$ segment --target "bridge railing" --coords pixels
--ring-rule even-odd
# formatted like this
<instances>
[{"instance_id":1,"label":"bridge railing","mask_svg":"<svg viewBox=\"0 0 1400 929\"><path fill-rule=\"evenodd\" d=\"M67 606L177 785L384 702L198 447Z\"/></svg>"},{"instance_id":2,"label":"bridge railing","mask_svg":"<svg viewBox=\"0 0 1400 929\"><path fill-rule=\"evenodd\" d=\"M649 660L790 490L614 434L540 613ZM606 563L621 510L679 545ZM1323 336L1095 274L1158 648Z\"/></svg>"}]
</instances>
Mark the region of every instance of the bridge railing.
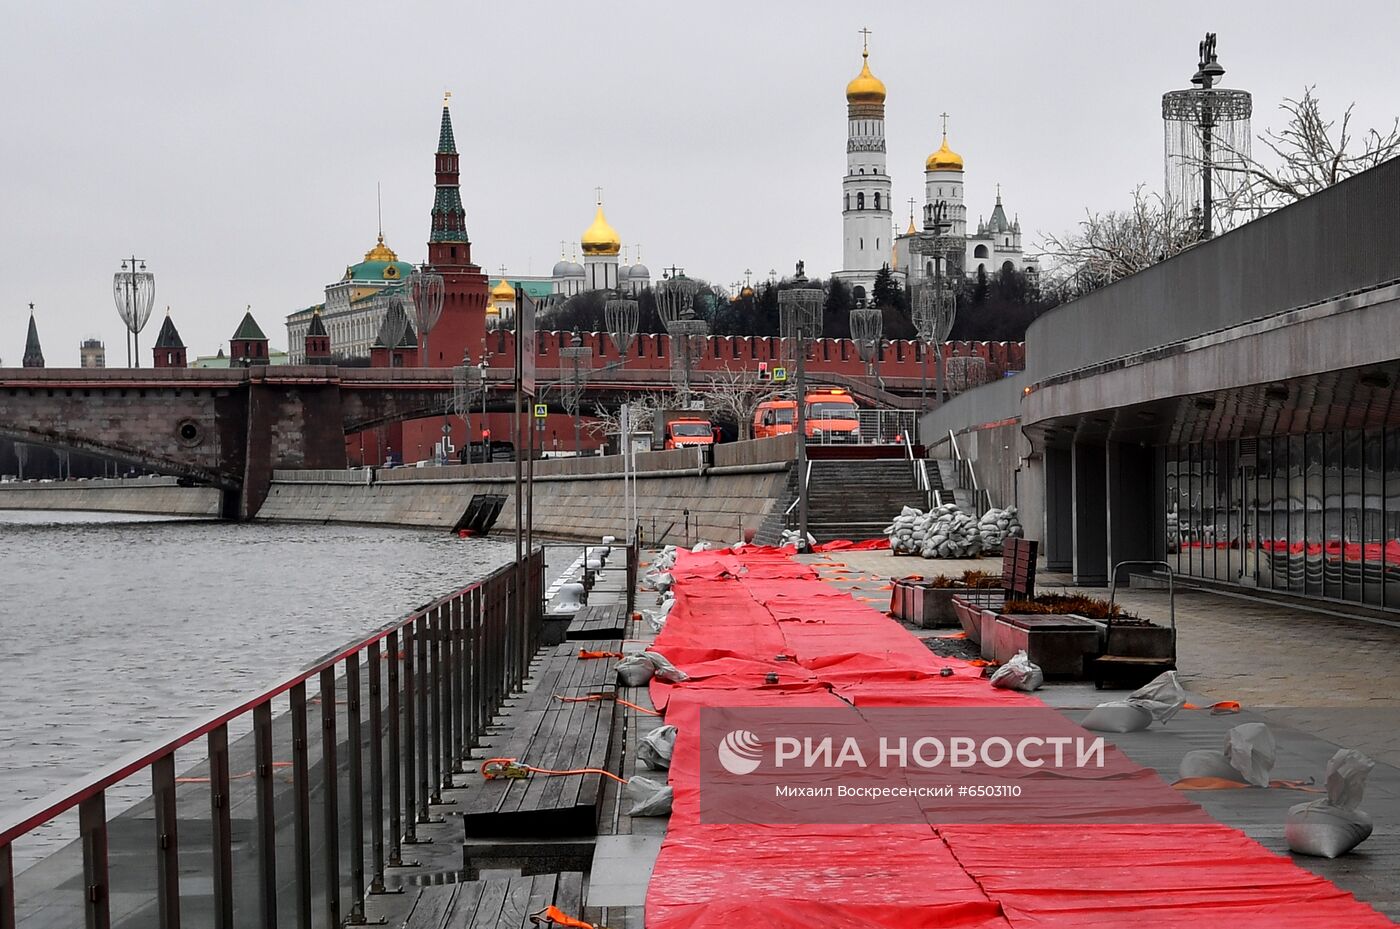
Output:
<instances>
[{"instance_id":1,"label":"bridge railing","mask_svg":"<svg viewBox=\"0 0 1400 929\"><path fill-rule=\"evenodd\" d=\"M522 686L539 639L544 587L544 553L538 549L522 564L508 565L323 658L299 673L0 821L0 929L31 925L76 925L80 907L87 927L102 929L129 920L145 925L178 926L186 904L186 924L232 927L236 900L240 925L337 926L364 922L365 895L386 892L385 869L406 865L420 824L427 822L505 698ZM45 862L16 877L14 846L76 808L82 881L28 880ZM132 778L150 777L151 793L114 831L118 853L109 858L108 792ZM206 746L202 762L177 772L176 750L197 748ZM247 733L230 743L231 730Z\"/></svg>"}]
</instances>

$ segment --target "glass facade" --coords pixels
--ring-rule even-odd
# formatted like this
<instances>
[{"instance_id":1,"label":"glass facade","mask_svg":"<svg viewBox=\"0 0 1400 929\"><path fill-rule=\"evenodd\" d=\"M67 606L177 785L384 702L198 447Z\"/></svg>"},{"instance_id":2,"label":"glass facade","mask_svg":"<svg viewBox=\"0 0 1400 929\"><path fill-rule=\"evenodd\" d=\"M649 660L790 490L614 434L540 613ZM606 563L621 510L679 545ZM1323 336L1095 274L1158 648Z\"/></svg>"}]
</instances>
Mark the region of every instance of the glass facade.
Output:
<instances>
[{"instance_id":1,"label":"glass facade","mask_svg":"<svg viewBox=\"0 0 1400 929\"><path fill-rule=\"evenodd\" d=\"M1331 599L1400 609L1400 429L1351 430L1170 446L1164 450L1167 559L1180 574Z\"/></svg>"}]
</instances>

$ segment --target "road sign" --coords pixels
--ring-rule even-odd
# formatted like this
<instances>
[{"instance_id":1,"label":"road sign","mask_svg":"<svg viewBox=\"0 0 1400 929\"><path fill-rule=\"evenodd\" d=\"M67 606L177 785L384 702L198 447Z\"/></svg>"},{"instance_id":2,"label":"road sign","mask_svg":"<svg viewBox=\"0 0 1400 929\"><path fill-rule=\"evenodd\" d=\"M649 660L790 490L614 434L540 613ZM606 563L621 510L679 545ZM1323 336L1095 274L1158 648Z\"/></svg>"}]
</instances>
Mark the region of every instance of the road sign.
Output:
<instances>
[{"instance_id":1,"label":"road sign","mask_svg":"<svg viewBox=\"0 0 1400 929\"><path fill-rule=\"evenodd\" d=\"M547 404L534 404L533 414L536 419L545 419L548 415L548 408Z\"/></svg>"},{"instance_id":2,"label":"road sign","mask_svg":"<svg viewBox=\"0 0 1400 929\"><path fill-rule=\"evenodd\" d=\"M450 424L444 424L441 428L442 433L449 436L452 430Z\"/></svg>"},{"instance_id":3,"label":"road sign","mask_svg":"<svg viewBox=\"0 0 1400 929\"><path fill-rule=\"evenodd\" d=\"M772 379L776 382L785 382L788 376L786 367L775 367L772 372Z\"/></svg>"}]
</instances>

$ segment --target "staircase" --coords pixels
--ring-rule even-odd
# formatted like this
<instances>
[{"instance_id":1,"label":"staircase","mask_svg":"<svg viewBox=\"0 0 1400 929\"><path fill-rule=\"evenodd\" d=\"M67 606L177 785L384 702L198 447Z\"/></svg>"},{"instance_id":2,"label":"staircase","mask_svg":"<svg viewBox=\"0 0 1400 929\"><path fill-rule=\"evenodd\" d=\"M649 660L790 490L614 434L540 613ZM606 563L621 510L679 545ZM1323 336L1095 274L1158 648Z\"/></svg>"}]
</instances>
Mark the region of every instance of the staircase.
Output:
<instances>
[{"instance_id":1,"label":"staircase","mask_svg":"<svg viewBox=\"0 0 1400 929\"><path fill-rule=\"evenodd\" d=\"M929 496L919 488L915 470L916 464L908 459L884 459L880 460L817 460L812 462L808 490L808 530L820 543L840 538L860 540L879 537L904 505L926 510ZM936 468L928 467L928 477L933 490L942 489L941 476ZM796 525L796 510L789 524Z\"/></svg>"}]
</instances>

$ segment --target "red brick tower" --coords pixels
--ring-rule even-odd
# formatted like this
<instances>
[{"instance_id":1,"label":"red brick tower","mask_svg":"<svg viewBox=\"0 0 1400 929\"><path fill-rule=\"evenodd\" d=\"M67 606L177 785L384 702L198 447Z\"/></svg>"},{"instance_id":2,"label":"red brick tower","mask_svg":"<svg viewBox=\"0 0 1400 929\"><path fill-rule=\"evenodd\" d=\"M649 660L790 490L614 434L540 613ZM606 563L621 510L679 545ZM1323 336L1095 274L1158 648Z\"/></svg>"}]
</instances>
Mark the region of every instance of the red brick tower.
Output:
<instances>
[{"instance_id":1,"label":"red brick tower","mask_svg":"<svg viewBox=\"0 0 1400 929\"><path fill-rule=\"evenodd\" d=\"M248 310L230 341L230 367L241 367L264 366L269 364L268 355L269 341L252 316Z\"/></svg>"},{"instance_id":2,"label":"red brick tower","mask_svg":"<svg viewBox=\"0 0 1400 929\"><path fill-rule=\"evenodd\" d=\"M305 337L305 363L309 365L327 365L332 364L330 338L320 316L320 311L318 307L314 312Z\"/></svg>"},{"instance_id":3,"label":"red brick tower","mask_svg":"<svg viewBox=\"0 0 1400 929\"><path fill-rule=\"evenodd\" d=\"M187 350L171 318L168 310L153 348L153 367L158 368L187 368Z\"/></svg>"},{"instance_id":4,"label":"red brick tower","mask_svg":"<svg viewBox=\"0 0 1400 929\"><path fill-rule=\"evenodd\" d=\"M435 157L436 190L428 249L428 265L444 277L445 291L442 314L430 335L430 358L426 359L426 366L449 367L460 365L467 352L473 361L479 361L485 334L485 312L488 300L488 283L479 266L473 263L459 186L459 156L456 148L449 108L444 99L438 148Z\"/></svg>"}]
</instances>

